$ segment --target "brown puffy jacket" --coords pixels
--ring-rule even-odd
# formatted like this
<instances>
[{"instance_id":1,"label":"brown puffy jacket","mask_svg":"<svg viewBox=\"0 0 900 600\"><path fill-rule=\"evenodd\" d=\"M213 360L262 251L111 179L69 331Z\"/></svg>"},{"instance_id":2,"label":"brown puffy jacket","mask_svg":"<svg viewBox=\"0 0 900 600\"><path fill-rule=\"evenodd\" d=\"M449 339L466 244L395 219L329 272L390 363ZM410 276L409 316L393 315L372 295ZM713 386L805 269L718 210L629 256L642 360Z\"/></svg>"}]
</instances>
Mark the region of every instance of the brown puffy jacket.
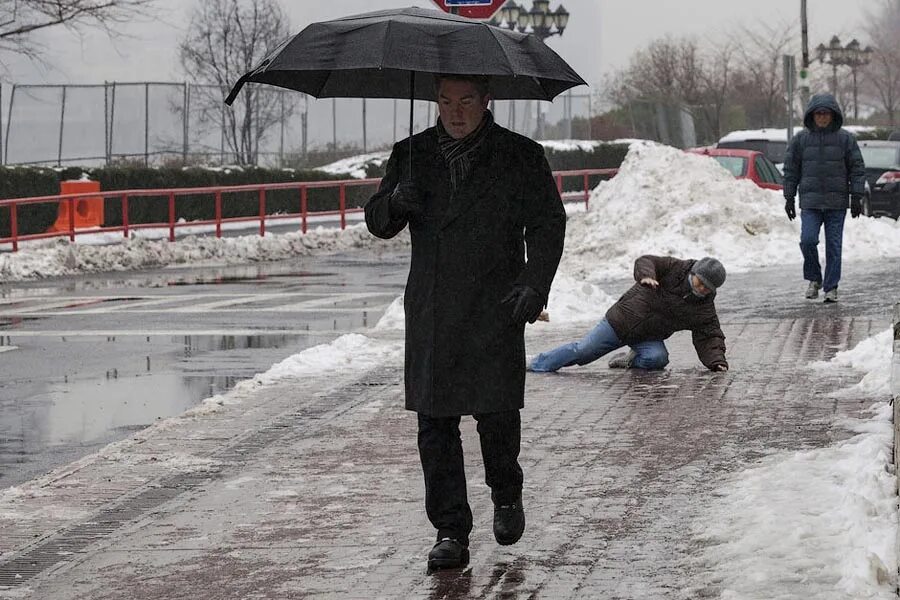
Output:
<instances>
[{"instance_id":1,"label":"brown puffy jacket","mask_svg":"<svg viewBox=\"0 0 900 600\"><path fill-rule=\"evenodd\" d=\"M707 368L714 370L720 365L728 366L725 356L725 338L719 323L714 303L715 291L704 298L695 297L691 289L688 277L695 260L683 260L671 257L644 255L635 261L634 278L637 283L648 277L657 280L660 285L656 289L636 283L609 309L605 317L619 338L626 344L655 340L665 340L677 331L690 330L698 357Z\"/></svg>"}]
</instances>

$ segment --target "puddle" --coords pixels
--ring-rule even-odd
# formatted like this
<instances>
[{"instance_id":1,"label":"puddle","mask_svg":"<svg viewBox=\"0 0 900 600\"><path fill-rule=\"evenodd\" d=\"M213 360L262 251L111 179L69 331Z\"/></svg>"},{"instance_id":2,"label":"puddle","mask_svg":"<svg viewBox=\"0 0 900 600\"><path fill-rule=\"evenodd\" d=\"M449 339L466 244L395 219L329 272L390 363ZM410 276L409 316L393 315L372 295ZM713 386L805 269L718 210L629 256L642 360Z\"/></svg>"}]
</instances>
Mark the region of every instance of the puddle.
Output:
<instances>
[{"instance_id":1,"label":"puddle","mask_svg":"<svg viewBox=\"0 0 900 600\"><path fill-rule=\"evenodd\" d=\"M176 416L200 404L203 399L227 392L240 381L265 371L273 364L308 347L330 341L335 335L324 332L320 335L237 335L127 336L59 338L53 342L56 348L75 345L82 358L75 372L46 359L48 338L3 336L0 349L17 349L0 355L16 361L4 366L12 376L0 382L0 489L25 481L96 450L160 420Z\"/></svg>"},{"instance_id":2,"label":"puddle","mask_svg":"<svg viewBox=\"0 0 900 600\"><path fill-rule=\"evenodd\" d=\"M317 277L336 277L339 273L323 272L290 272L286 273L271 274L261 273L251 276L227 276L205 277L192 277L169 281L165 285L170 286L214 285L218 284L245 284L276 283L280 285L283 283L278 279L287 279Z\"/></svg>"}]
</instances>

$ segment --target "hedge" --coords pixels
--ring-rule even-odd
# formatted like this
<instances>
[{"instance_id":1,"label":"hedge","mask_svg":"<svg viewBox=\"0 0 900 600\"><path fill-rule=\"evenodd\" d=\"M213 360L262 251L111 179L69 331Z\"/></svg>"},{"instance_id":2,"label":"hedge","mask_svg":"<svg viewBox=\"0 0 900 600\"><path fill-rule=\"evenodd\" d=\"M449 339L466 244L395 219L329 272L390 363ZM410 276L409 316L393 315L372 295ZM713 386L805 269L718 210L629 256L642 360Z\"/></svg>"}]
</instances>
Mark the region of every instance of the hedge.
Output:
<instances>
[{"instance_id":1,"label":"hedge","mask_svg":"<svg viewBox=\"0 0 900 600\"><path fill-rule=\"evenodd\" d=\"M591 149L576 148L563 150L548 146L544 146L545 154L553 171L612 168L618 168L624 160L629 148L629 144L617 143L598 143ZM366 176L372 178L379 178L384 176L385 162L378 164L366 164ZM576 178L563 178L563 191L574 191L583 189L582 181ZM593 188L601 179L609 179L604 176L591 176L588 183Z\"/></svg>"},{"instance_id":2,"label":"hedge","mask_svg":"<svg viewBox=\"0 0 900 600\"><path fill-rule=\"evenodd\" d=\"M86 177L99 182L103 191L134 189L162 189L244 185L249 184L339 180L350 176L314 170L267 169L251 167L212 170L198 167L182 168L153 168L129 166L114 166L90 169L73 167L57 170L45 168L0 168L0 198L7 199L58 194L60 181ZM568 170L619 167L628 149L627 144L599 144L592 150L574 149L568 150L544 149L552 170ZM43 232L56 220L57 206L52 203L18 206L18 231L20 235ZM168 196L144 197L129 198L129 223L136 224L168 221ZM215 202L213 194L179 195L175 204L176 218L188 221L213 219L215 215ZM225 193L222 204L222 216L226 218L258 215L258 192ZM266 214L299 212L300 198L296 189L266 192ZM326 189L310 189L308 193L308 207L310 211L337 209L339 194L338 188ZM121 197L106 198L104 218L106 226L122 225ZM372 187L354 187L346 188L346 207L361 207L372 193ZM10 236L9 209L0 209L0 237ZM581 190L582 182L576 178L566 178L564 182L564 191ZM366 177L383 177L383 166L368 165ZM591 177L591 186L603 177Z\"/></svg>"},{"instance_id":3,"label":"hedge","mask_svg":"<svg viewBox=\"0 0 900 600\"><path fill-rule=\"evenodd\" d=\"M59 176L54 170L43 168L0 168L0 198L6 199L52 195L59 193ZM17 206L19 234L45 232L55 221L57 216L57 205L49 203ZM11 235L9 208L1 208L0 213L0 237L7 237Z\"/></svg>"}]
</instances>

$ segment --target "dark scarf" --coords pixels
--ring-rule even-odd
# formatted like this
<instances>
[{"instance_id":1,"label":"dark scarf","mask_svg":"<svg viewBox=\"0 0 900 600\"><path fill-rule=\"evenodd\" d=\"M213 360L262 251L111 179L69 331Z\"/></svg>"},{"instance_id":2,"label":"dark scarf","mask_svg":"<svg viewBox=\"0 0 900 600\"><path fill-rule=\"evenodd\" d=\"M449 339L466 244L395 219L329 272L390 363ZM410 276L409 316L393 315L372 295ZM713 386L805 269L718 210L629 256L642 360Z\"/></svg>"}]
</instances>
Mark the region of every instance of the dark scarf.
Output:
<instances>
[{"instance_id":1,"label":"dark scarf","mask_svg":"<svg viewBox=\"0 0 900 600\"><path fill-rule=\"evenodd\" d=\"M437 130L439 147L446 163L450 169L451 187L454 193L464 183L471 173L474 156L486 138L494 121L492 113L486 109L483 120L477 129L462 139L454 139L446 132L439 118L437 125Z\"/></svg>"}]
</instances>

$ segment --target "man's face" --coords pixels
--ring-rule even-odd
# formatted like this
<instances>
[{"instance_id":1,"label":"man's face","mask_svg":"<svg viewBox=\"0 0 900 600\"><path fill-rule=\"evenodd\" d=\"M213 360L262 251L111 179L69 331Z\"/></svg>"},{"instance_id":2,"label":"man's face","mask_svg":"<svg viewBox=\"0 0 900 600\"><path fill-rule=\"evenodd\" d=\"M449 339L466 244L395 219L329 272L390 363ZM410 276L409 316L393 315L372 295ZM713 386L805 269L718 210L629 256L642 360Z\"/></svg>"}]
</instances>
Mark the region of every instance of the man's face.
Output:
<instances>
[{"instance_id":1,"label":"man's face","mask_svg":"<svg viewBox=\"0 0 900 600\"><path fill-rule=\"evenodd\" d=\"M695 290L699 293L704 296L708 295L713 290L710 290L697 275L691 274L692 284Z\"/></svg>"},{"instance_id":2,"label":"man's face","mask_svg":"<svg viewBox=\"0 0 900 600\"><path fill-rule=\"evenodd\" d=\"M831 124L833 117L832 112L827 109L816 109L813 114L816 127L821 129L826 128Z\"/></svg>"},{"instance_id":3,"label":"man's face","mask_svg":"<svg viewBox=\"0 0 900 600\"><path fill-rule=\"evenodd\" d=\"M438 90L438 105L441 122L450 136L455 139L462 139L477 129L482 120L490 99L490 95L480 96L473 82L448 79L443 79L440 83Z\"/></svg>"}]
</instances>

